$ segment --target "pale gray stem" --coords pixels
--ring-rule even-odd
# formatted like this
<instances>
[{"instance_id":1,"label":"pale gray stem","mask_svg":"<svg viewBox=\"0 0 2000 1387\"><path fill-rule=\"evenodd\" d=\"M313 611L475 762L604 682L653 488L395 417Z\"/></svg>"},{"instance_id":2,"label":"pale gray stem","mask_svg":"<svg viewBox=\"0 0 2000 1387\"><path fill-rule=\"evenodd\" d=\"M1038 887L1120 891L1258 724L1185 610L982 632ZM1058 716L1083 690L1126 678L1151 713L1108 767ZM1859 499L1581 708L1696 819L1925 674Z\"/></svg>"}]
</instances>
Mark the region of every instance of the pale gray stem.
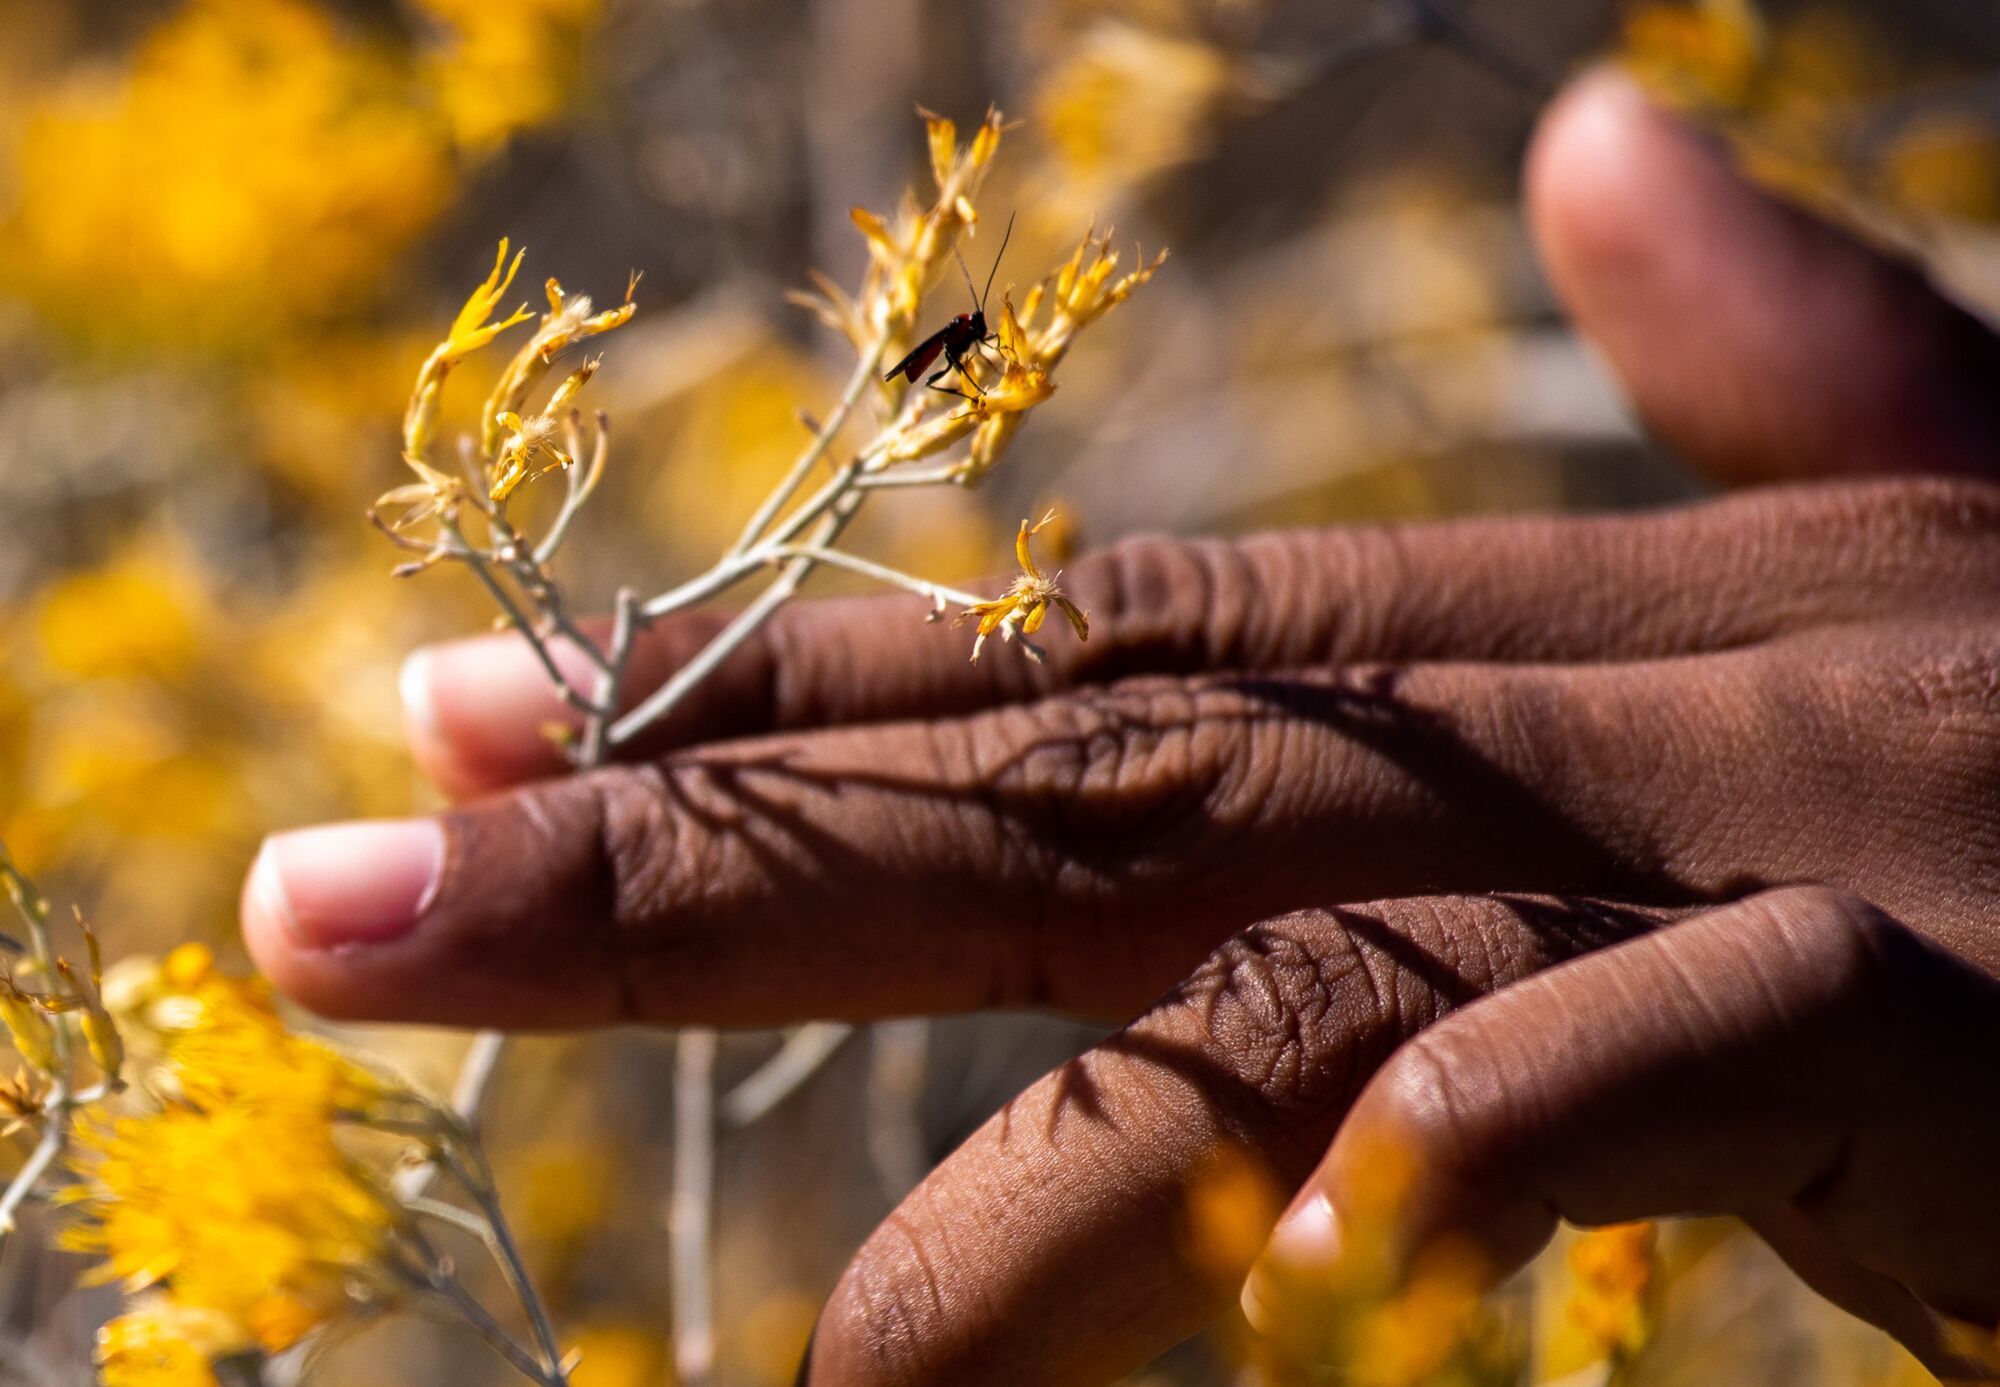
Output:
<instances>
[{"instance_id":1,"label":"pale gray stem","mask_svg":"<svg viewBox=\"0 0 2000 1387\"><path fill-rule=\"evenodd\" d=\"M45 1125L43 1133L32 1152L0 1198L0 1238L13 1231L15 1215L62 1150L68 1134L70 1104L66 1093L59 1085L50 1095L45 1107Z\"/></svg>"},{"instance_id":2,"label":"pale gray stem","mask_svg":"<svg viewBox=\"0 0 2000 1387\"><path fill-rule=\"evenodd\" d=\"M878 1180L889 1198L899 1200L923 1178L929 1161L921 1124L921 1104L929 1054L930 1025L921 1018L886 1022L872 1028L867 1106L868 1149Z\"/></svg>"},{"instance_id":3,"label":"pale gray stem","mask_svg":"<svg viewBox=\"0 0 2000 1387\"><path fill-rule=\"evenodd\" d=\"M807 558L819 563L853 572L924 597L940 610L947 604L970 606L987 600L977 595L931 582L843 551L811 545L779 545L763 550L777 560L792 558Z\"/></svg>"},{"instance_id":4,"label":"pale gray stem","mask_svg":"<svg viewBox=\"0 0 2000 1387\"><path fill-rule=\"evenodd\" d=\"M469 1136L476 1133L485 1102L507 1043L507 1037L502 1031L487 1029L475 1033L460 1064L449 1105ZM424 1195L435 1181L441 1167L435 1158L400 1171L394 1183L396 1196L406 1204Z\"/></svg>"},{"instance_id":5,"label":"pale gray stem","mask_svg":"<svg viewBox=\"0 0 2000 1387\"><path fill-rule=\"evenodd\" d=\"M807 557L790 559L774 582L706 645L701 652L641 704L612 725L607 738L613 747L629 742L672 710L731 654L759 630L784 603L793 597L818 561ZM831 543L851 518L860 497L850 492L823 518L811 542L813 548Z\"/></svg>"},{"instance_id":6,"label":"pale gray stem","mask_svg":"<svg viewBox=\"0 0 2000 1387\"><path fill-rule=\"evenodd\" d=\"M733 1128L745 1127L760 1121L818 1073L854 1033L854 1027L839 1023L813 1022L798 1027L786 1039L777 1052L722 1097L718 1110L724 1123Z\"/></svg>"},{"instance_id":7,"label":"pale gray stem","mask_svg":"<svg viewBox=\"0 0 2000 1387\"><path fill-rule=\"evenodd\" d=\"M837 403L779 485L758 508L729 552L732 556L744 553L761 537L824 456L867 388L874 383L875 373L887 348L888 336L882 333L857 362L854 372Z\"/></svg>"},{"instance_id":8,"label":"pale gray stem","mask_svg":"<svg viewBox=\"0 0 2000 1387\"><path fill-rule=\"evenodd\" d=\"M500 1203L497 1193L483 1171L476 1176L461 1165L455 1165L456 1172L484 1216L487 1244L528 1317L551 1378L558 1382L565 1381L562 1357L546 1308L532 1283L525 1262Z\"/></svg>"},{"instance_id":9,"label":"pale gray stem","mask_svg":"<svg viewBox=\"0 0 2000 1387\"><path fill-rule=\"evenodd\" d=\"M959 483L965 474L965 464L960 462L932 468L896 470L870 473L857 480L856 485L859 489L875 490L933 486Z\"/></svg>"},{"instance_id":10,"label":"pale gray stem","mask_svg":"<svg viewBox=\"0 0 2000 1387\"><path fill-rule=\"evenodd\" d=\"M597 766L605 760L607 730L616 713L636 631L636 594L629 588L621 588L615 597L613 625L606 664L600 672L594 692L594 701L600 710L587 720L577 759L579 766Z\"/></svg>"},{"instance_id":11,"label":"pale gray stem","mask_svg":"<svg viewBox=\"0 0 2000 1387\"><path fill-rule=\"evenodd\" d=\"M569 683L560 670L540 633L512 595L488 568L483 556L472 549L455 521L443 521L443 526L467 552L463 561L479 580L513 626L528 643L560 697L573 708L587 715L595 711L592 702Z\"/></svg>"},{"instance_id":12,"label":"pale gray stem","mask_svg":"<svg viewBox=\"0 0 2000 1387\"><path fill-rule=\"evenodd\" d=\"M695 1028L682 1031L676 1041L672 1177L669 1218L673 1339L676 1380L683 1387L705 1387L713 1367L715 1347L712 1265L715 1165L714 1067L718 1038L713 1030Z\"/></svg>"}]
</instances>

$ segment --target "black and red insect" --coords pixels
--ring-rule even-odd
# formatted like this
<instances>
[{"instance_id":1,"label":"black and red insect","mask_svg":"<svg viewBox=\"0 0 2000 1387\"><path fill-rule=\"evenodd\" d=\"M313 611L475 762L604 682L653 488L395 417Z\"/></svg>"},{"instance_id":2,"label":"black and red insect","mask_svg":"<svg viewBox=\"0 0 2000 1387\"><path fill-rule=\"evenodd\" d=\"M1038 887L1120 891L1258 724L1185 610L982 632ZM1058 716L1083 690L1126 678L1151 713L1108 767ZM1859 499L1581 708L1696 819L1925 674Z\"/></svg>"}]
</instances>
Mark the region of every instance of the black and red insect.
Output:
<instances>
[{"instance_id":1,"label":"black and red insect","mask_svg":"<svg viewBox=\"0 0 2000 1387\"><path fill-rule=\"evenodd\" d=\"M956 370L961 381L983 396L986 392L965 369L966 357L978 348L995 342L998 335L989 332L985 316L987 296L1010 239L1013 222L1011 215L983 292L974 290L970 274L955 244L953 250L974 300L974 311L955 315L945 326L916 345L903 359L885 373L885 382L900 375L913 384L942 354L947 364L929 376L924 384L943 393L971 399L964 391L937 384Z\"/></svg>"}]
</instances>

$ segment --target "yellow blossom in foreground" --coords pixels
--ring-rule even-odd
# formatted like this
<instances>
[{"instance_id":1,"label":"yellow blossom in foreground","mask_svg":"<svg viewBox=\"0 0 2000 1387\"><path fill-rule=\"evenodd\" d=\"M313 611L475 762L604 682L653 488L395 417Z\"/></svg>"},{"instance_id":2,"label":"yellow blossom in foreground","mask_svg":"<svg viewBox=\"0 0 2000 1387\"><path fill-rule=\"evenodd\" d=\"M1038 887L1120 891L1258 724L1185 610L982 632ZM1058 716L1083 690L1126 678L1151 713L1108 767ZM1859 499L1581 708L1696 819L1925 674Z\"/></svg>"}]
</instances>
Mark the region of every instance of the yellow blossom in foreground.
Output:
<instances>
[{"instance_id":1,"label":"yellow blossom in foreground","mask_svg":"<svg viewBox=\"0 0 2000 1387\"><path fill-rule=\"evenodd\" d=\"M97 1279L118 1282L131 1294L159 1286L176 1310L214 1318L266 1351L280 1351L351 1306L390 1299L400 1291L398 1241L405 1219L380 1177L342 1146L336 1130L345 1119L386 1109L398 1096L380 1080L331 1049L285 1028L261 985L217 974L205 950L184 948L168 959L143 1011L130 1025L157 1030L164 1066L151 1080L160 1106L116 1117L97 1113L79 1126L74 1167L82 1182L65 1196L81 1217L62 1239L67 1247L103 1255Z\"/></svg>"},{"instance_id":2,"label":"yellow blossom in foreground","mask_svg":"<svg viewBox=\"0 0 2000 1387\"><path fill-rule=\"evenodd\" d=\"M1053 285L1045 293L1043 285L1034 286L1024 302L1019 321L1029 329L1033 361L1051 370L1066 354L1077 332L1125 301L1139 287L1149 282L1168 257L1166 250L1121 277L1113 278L1120 262L1119 253L1110 249L1110 230L1100 236L1086 235L1068 261L1057 270ZM1032 325L1045 301L1051 311L1049 324L1037 330Z\"/></svg>"},{"instance_id":3,"label":"yellow blossom in foreground","mask_svg":"<svg viewBox=\"0 0 2000 1387\"><path fill-rule=\"evenodd\" d=\"M928 208L919 209L907 196L892 225L863 207L851 208L851 217L868 242L871 263L858 308L833 291L823 312L829 321L845 328L865 350L869 336L887 341L912 331L926 289L949 256L960 234L978 220L973 204L1000 142L1002 123L998 111L990 111L969 143L961 149L954 121L927 115L927 138L938 195Z\"/></svg>"},{"instance_id":4,"label":"yellow blossom in foreground","mask_svg":"<svg viewBox=\"0 0 2000 1387\"><path fill-rule=\"evenodd\" d=\"M964 480L976 481L993 468L1032 408L1048 399L1055 390L1048 365L1038 358L1010 300L1004 300L997 327L1000 354L1005 364L1000 378L969 406L980 422L971 445Z\"/></svg>"},{"instance_id":5,"label":"yellow blossom in foreground","mask_svg":"<svg viewBox=\"0 0 2000 1387\"><path fill-rule=\"evenodd\" d=\"M254 1347L225 1315L177 1306L165 1296L151 1295L141 1298L131 1310L107 1323L99 1333L98 1356L103 1387L212 1387L218 1381L210 1364L216 1359L250 1351Z\"/></svg>"},{"instance_id":6,"label":"yellow blossom in foreground","mask_svg":"<svg viewBox=\"0 0 2000 1387\"><path fill-rule=\"evenodd\" d=\"M545 284L550 309L501 374L484 407L478 455L485 496L472 499L498 519L507 500L523 484L549 472L573 467L583 442L573 401L598 368L597 360L586 360L562 382L539 411L527 412L527 401L558 355L571 345L624 325L634 314L635 275L620 306L599 313L588 296L567 294L553 277ZM535 315L524 305L496 319L525 255L525 250L508 259L508 242L503 238L488 276L469 296L447 333L422 365L406 411L403 433L403 459L419 480L383 494L375 504L387 529L400 532L436 515L451 524L470 495L466 479L431 458L446 377L462 359L490 344L500 334ZM593 487L603 461L604 429L599 418L596 445L582 491Z\"/></svg>"},{"instance_id":7,"label":"yellow blossom in foreground","mask_svg":"<svg viewBox=\"0 0 2000 1387\"><path fill-rule=\"evenodd\" d=\"M977 619L978 625L971 659L977 660L987 637L998 630L1004 639L1034 636L1052 607L1060 611L1070 623L1080 641L1088 638L1088 615L1058 589L1059 574L1045 574L1036 563L1031 550L1031 537L1055 517L1052 511L1033 527L1024 518L1017 536L1017 556L1022 571L1007 592L997 599L968 606L959 620Z\"/></svg>"}]
</instances>

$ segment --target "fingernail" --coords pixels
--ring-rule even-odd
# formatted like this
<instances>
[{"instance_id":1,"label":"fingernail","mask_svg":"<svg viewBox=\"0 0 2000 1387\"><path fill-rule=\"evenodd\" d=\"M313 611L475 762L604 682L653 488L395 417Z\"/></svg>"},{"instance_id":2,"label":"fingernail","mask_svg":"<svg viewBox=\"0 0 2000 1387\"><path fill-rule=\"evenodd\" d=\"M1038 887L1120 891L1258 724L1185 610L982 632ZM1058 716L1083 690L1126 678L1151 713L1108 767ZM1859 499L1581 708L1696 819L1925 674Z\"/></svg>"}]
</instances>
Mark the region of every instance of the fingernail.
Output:
<instances>
[{"instance_id":1,"label":"fingernail","mask_svg":"<svg viewBox=\"0 0 2000 1387\"><path fill-rule=\"evenodd\" d=\"M400 678L406 729L414 746L430 753L430 760L476 766L487 780L508 778L548 767L554 757L544 731L550 724L572 720L528 644L510 633L457 641L415 652L405 664ZM563 640L548 646L558 668L574 687L588 687L593 669L583 651Z\"/></svg>"},{"instance_id":2,"label":"fingernail","mask_svg":"<svg viewBox=\"0 0 2000 1387\"><path fill-rule=\"evenodd\" d=\"M441 739L432 676L432 655L430 649L420 648L411 653L404 661L399 678L399 691L402 704L406 731L412 742L435 746Z\"/></svg>"},{"instance_id":3,"label":"fingernail","mask_svg":"<svg viewBox=\"0 0 2000 1387\"><path fill-rule=\"evenodd\" d=\"M385 943L409 933L437 893L445 855L443 829L431 818L341 824L278 834L267 839L253 869L250 892L257 905L280 922L295 942L309 948Z\"/></svg>"},{"instance_id":4,"label":"fingernail","mask_svg":"<svg viewBox=\"0 0 2000 1387\"><path fill-rule=\"evenodd\" d=\"M1240 1298L1245 1316L1259 1333L1271 1333L1280 1318L1281 1308L1295 1302L1306 1288L1328 1284L1340 1257L1341 1245L1337 1214L1327 1196L1317 1191L1287 1213L1274 1230L1261 1258L1246 1280Z\"/></svg>"}]
</instances>

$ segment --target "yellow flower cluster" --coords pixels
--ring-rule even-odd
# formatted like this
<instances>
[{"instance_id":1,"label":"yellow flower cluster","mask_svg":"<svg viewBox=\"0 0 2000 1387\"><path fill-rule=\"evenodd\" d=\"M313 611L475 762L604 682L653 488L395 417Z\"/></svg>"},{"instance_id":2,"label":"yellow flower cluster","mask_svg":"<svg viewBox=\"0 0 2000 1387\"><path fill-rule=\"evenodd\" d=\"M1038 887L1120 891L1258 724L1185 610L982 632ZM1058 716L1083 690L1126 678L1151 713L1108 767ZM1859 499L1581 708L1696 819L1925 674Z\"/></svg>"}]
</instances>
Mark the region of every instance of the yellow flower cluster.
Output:
<instances>
[{"instance_id":1,"label":"yellow flower cluster","mask_svg":"<svg viewBox=\"0 0 2000 1387\"><path fill-rule=\"evenodd\" d=\"M239 350L371 298L394 261L453 202L469 162L515 131L556 115L581 81L582 52L603 0L421 0L433 28L413 45L336 17L336 8L303 0L185 0L139 43L121 68L84 67L24 101L17 131L0 127L14 163L0 208L0 280L43 314L89 340Z\"/></svg>"},{"instance_id":2,"label":"yellow flower cluster","mask_svg":"<svg viewBox=\"0 0 2000 1387\"><path fill-rule=\"evenodd\" d=\"M1765 75L1770 40L1752 0L1702 0L1695 4L1650 3L1636 8L1626 19L1622 46L1628 67L1655 92L1679 105L1742 107L1754 100Z\"/></svg>"},{"instance_id":3,"label":"yellow flower cluster","mask_svg":"<svg viewBox=\"0 0 2000 1387\"><path fill-rule=\"evenodd\" d=\"M415 0L416 7L447 27L444 41L425 63L427 74L458 146L482 153L520 130L544 122L559 113L581 81L585 42L600 15L604 0Z\"/></svg>"},{"instance_id":4,"label":"yellow flower cluster","mask_svg":"<svg viewBox=\"0 0 2000 1387\"><path fill-rule=\"evenodd\" d=\"M1063 613L1080 641L1088 638L1088 616L1058 588L1059 573L1047 574L1037 565L1031 550L1031 537L1057 518L1052 510L1033 526L1023 519L1018 532L1016 550L1021 571L1007 592L997 599L971 605L961 615L959 620L978 619L971 659L977 660L986 638L997 630L1004 640L1032 636L1040 629L1051 607Z\"/></svg>"},{"instance_id":5,"label":"yellow flower cluster","mask_svg":"<svg viewBox=\"0 0 2000 1387\"><path fill-rule=\"evenodd\" d=\"M1207 152L1212 124L1224 107L1253 88L1233 54L1213 44L1158 31L1122 20L1099 19L1067 44L1042 79L1035 96L1036 113L1065 177L1102 196L1106 191L1130 187Z\"/></svg>"},{"instance_id":6,"label":"yellow flower cluster","mask_svg":"<svg viewBox=\"0 0 2000 1387\"><path fill-rule=\"evenodd\" d=\"M380 1175L342 1144L340 1126L411 1110L417 1100L318 1041L294 1033L279 1018L263 985L222 976L205 948L188 944L157 965L132 968L112 980L113 1001L132 1032L155 1056L144 1077L153 1105L116 1116L96 1110L80 1123L73 1165L80 1182L64 1195L79 1217L62 1244L103 1257L95 1278L148 1297L106 1330L100 1347L112 1380L134 1384L189 1380L163 1374L199 1355L283 1350L345 1309L392 1299L406 1286L399 1240L408 1223Z\"/></svg>"},{"instance_id":7,"label":"yellow flower cluster","mask_svg":"<svg viewBox=\"0 0 2000 1387\"><path fill-rule=\"evenodd\" d=\"M26 1068L8 1085L0 1103L9 1126L17 1127L40 1121L45 1116L36 1097L57 1083L69 1084L69 1042L63 1018L75 1013L86 1047L106 1089L119 1086L125 1057L122 1036L103 999L101 955L95 933L80 913L75 918L87 949L87 968L81 969L43 945L48 938L49 906L0 847L0 881L17 912L35 934L38 946L0 972L0 1023Z\"/></svg>"},{"instance_id":8,"label":"yellow flower cluster","mask_svg":"<svg viewBox=\"0 0 2000 1387\"><path fill-rule=\"evenodd\" d=\"M961 407L897 432L882 454L886 462L905 462L936 454L969 435L972 440L957 479L967 483L979 482L995 466L1032 408L1054 394L1053 374L1081 329L1109 312L1152 278L1166 258L1166 251L1121 277L1114 278L1120 258L1105 236L1087 235L1049 280L1033 285L1017 313L1010 296L1003 301L996 326L997 351L1001 364L997 378L988 379L984 359L972 354L966 358L976 391ZM1043 307L1049 310L1048 322L1036 326Z\"/></svg>"},{"instance_id":9,"label":"yellow flower cluster","mask_svg":"<svg viewBox=\"0 0 2000 1387\"><path fill-rule=\"evenodd\" d=\"M508 241L502 240L490 275L471 293L448 332L422 365L404 418L403 459L420 480L382 495L376 508L391 511L389 527L400 532L434 515L453 524L458 506L468 498L496 514L521 484L550 471L570 469L582 449L572 402L598 366L587 358L562 381L541 408L524 416L530 395L546 377L556 357L571 346L626 324L634 314L635 276L628 284L624 302L615 309L596 311L588 295L567 295L553 277L545 285L549 310L501 374L483 409L478 453L484 495L470 496L465 481L432 459L445 380L457 364L533 314L523 305L501 319L495 317L519 270L525 250L508 259ZM586 494L597 482L603 462L603 420L598 420L598 446L579 490Z\"/></svg>"},{"instance_id":10,"label":"yellow flower cluster","mask_svg":"<svg viewBox=\"0 0 2000 1387\"><path fill-rule=\"evenodd\" d=\"M977 224L974 202L1000 144L1002 125L998 111L990 111L968 145L960 148L954 121L927 115L927 138L937 197L923 209L907 194L892 224L857 205L849 213L868 241L871 262L858 307L827 281L816 281L832 309L832 320L863 352L887 333L891 342L905 338L915 329L919 307L926 289L949 258L960 234Z\"/></svg>"}]
</instances>

